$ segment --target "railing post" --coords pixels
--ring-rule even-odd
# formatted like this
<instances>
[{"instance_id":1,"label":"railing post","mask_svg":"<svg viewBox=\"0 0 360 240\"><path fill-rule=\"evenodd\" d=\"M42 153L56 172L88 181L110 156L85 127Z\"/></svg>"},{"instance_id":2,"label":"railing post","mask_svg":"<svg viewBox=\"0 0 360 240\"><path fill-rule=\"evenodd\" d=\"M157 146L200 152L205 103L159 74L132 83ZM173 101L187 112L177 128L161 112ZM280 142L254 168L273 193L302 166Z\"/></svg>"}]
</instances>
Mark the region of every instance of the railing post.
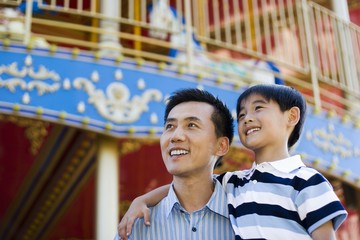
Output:
<instances>
[{"instance_id":1,"label":"railing post","mask_svg":"<svg viewBox=\"0 0 360 240\"><path fill-rule=\"evenodd\" d=\"M27 0L26 7L25 24L24 22L25 28L24 37L23 42L26 47L30 42L31 32L32 15L33 7L33 0Z\"/></svg>"},{"instance_id":2,"label":"railing post","mask_svg":"<svg viewBox=\"0 0 360 240\"><path fill-rule=\"evenodd\" d=\"M100 35L100 52L102 56L111 57L116 57L122 54L121 53L122 47L118 39L117 34L119 30L119 23L114 20L113 19L119 18L120 14L119 9L120 9L118 5L122 3L118 1L104 0L106 1L101 1L101 14L110 18L113 18L112 20L108 19L101 19L101 27L105 32Z\"/></svg>"},{"instance_id":3,"label":"railing post","mask_svg":"<svg viewBox=\"0 0 360 240\"><path fill-rule=\"evenodd\" d=\"M312 38L311 29L309 10L308 3L307 5L307 0L302 0L301 3L303 15L305 32L307 45L309 60L309 65L311 77L313 92L314 101L315 109L321 109L321 102L319 86L317 75L317 69L315 59L315 54L313 45L314 43Z\"/></svg>"},{"instance_id":4,"label":"railing post","mask_svg":"<svg viewBox=\"0 0 360 240\"><path fill-rule=\"evenodd\" d=\"M187 61L187 65L190 71L192 69L193 65L193 57L194 51L192 41L193 30L192 27L191 9L191 5L190 0L185 0L185 21L186 41L186 45Z\"/></svg>"},{"instance_id":5,"label":"railing post","mask_svg":"<svg viewBox=\"0 0 360 240\"><path fill-rule=\"evenodd\" d=\"M359 90L359 85L357 77L356 66L356 60L353 54L354 50L353 48L353 44L351 40L351 35L349 26L350 20L349 12L348 8L348 4L346 0L332 0L332 10L341 21L337 21L338 25L338 29L344 34L339 34L339 38L343 62L345 70L345 78L346 87L352 90L354 89Z\"/></svg>"}]
</instances>

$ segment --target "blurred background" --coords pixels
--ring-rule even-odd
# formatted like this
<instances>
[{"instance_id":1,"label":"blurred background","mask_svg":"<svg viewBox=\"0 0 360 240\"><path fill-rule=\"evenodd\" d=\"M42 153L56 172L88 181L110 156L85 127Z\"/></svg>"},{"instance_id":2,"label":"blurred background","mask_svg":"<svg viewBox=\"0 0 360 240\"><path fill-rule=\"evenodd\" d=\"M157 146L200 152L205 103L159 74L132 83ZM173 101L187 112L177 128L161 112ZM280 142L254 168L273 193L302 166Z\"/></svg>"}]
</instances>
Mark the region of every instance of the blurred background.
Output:
<instances>
[{"instance_id":1,"label":"blurred background","mask_svg":"<svg viewBox=\"0 0 360 240\"><path fill-rule=\"evenodd\" d=\"M317 169L327 177L349 212L349 217L337 232L338 239L360 240L359 220L360 208L360 6L360 0L130 0L0 0L0 240L31 239L113 239L119 221L134 198L157 187L172 182L163 164L159 144L159 137L162 131L164 111L167 97L180 88L195 87L207 90L223 99L235 115L235 102L240 93L249 86L260 83L283 84L295 87L304 94L309 105L307 120L301 140L292 150L292 154L300 154L306 164ZM253 153L243 147L236 135L231 150L216 169L216 173L248 168L253 164Z\"/></svg>"}]
</instances>

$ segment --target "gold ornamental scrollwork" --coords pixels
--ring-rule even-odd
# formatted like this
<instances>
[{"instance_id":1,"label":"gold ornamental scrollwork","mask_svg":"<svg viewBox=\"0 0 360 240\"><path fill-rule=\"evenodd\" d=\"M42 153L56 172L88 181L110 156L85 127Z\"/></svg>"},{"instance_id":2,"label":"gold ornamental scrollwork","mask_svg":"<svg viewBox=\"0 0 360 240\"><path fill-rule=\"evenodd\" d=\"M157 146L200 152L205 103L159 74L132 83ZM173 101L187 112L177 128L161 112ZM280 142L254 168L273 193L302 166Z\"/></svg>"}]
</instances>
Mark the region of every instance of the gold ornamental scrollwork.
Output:
<instances>
[{"instance_id":1,"label":"gold ornamental scrollwork","mask_svg":"<svg viewBox=\"0 0 360 240\"><path fill-rule=\"evenodd\" d=\"M159 139L129 139L125 141L123 141L121 142L119 148L119 153L120 157L122 157L137 151L143 147L141 146L148 145L152 145L159 144Z\"/></svg>"},{"instance_id":2,"label":"gold ornamental scrollwork","mask_svg":"<svg viewBox=\"0 0 360 240\"><path fill-rule=\"evenodd\" d=\"M35 156L39 151L45 139L48 134L48 130L47 129L49 125L49 123L37 120L29 119L16 116L12 116L0 114L0 121L13 123L14 124L20 127L26 128L25 129L25 135L26 139L28 139L30 143L30 153Z\"/></svg>"}]
</instances>

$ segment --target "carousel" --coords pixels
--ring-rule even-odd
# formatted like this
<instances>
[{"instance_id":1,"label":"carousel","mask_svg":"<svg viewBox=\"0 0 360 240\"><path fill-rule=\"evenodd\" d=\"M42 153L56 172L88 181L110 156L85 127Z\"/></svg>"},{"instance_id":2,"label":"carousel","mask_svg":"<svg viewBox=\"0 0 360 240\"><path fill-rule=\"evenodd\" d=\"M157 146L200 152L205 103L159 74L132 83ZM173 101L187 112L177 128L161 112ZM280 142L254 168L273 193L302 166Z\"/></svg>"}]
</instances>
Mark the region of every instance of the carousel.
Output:
<instances>
[{"instance_id":1,"label":"carousel","mask_svg":"<svg viewBox=\"0 0 360 240\"><path fill-rule=\"evenodd\" d=\"M118 1L117 11L113 11L111 1L89 1L67 1L0 1L0 190L0 240L67 239L113 239L120 219L133 199L139 195L170 182L172 178L164 167L160 151L159 140L163 127L163 114L168 96L176 90L184 88L201 88L219 96L235 114L236 100L240 93L250 85L259 83L286 84L301 89L310 104L302 138L290 153L301 155L307 165L314 167L327 177L349 212L349 217L337 232L338 239L359 240L360 190L360 124L357 106L360 98L356 91L354 95L348 94L342 87L319 81L321 108L315 95L317 90L309 79L312 75L290 68L273 58L265 57L264 51L256 57L243 57L251 51L231 45L221 48L224 43L218 45L201 37L201 31L210 30L210 38L220 34L222 41L238 30L234 18L245 9L240 6L238 11L229 11L229 16L220 13L221 24L216 24L216 15L209 17L211 28L199 28L189 33L190 24L185 9L194 9L184 1ZM253 161L253 153L242 146L236 136L232 148L214 173L250 168ZM273 54L281 55L280 49L273 44ZM213 1L209 8L219 7L220 1ZM295 6L293 1L287 1L286 10ZM249 9L266 8L248 4ZM351 5L354 16L358 5ZM229 21L231 28L227 30L225 20ZM194 1L200 6L205 1ZM257 18L252 17L250 22L255 23ZM275 7L282 7L279 0ZM183 2L180 8L176 2ZM266 46L265 40L259 46ZM196 67L189 67L189 61ZM140 21L130 21L132 17ZM360 34L360 30L351 25ZM342 100L346 96L350 101Z\"/></svg>"}]
</instances>

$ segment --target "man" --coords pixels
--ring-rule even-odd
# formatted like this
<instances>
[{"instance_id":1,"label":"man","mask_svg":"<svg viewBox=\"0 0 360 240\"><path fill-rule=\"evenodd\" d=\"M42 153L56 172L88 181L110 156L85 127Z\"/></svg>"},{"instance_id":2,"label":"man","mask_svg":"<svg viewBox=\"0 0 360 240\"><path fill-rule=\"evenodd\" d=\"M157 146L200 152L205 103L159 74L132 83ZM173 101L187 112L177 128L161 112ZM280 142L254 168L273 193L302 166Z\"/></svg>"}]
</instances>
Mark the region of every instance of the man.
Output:
<instances>
[{"instance_id":1,"label":"man","mask_svg":"<svg viewBox=\"0 0 360 240\"><path fill-rule=\"evenodd\" d=\"M230 112L226 106L217 98L205 91L197 89L186 89L177 92L170 97L165 112L165 121L163 134L160 139L161 150L164 163L169 173L173 175L173 181L166 197L158 204L151 208L150 218L151 226L145 226L143 217L136 221L129 239L152 239L156 240L167 239L234 239L234 234L229 220L225 194L219 182L213 179L213 171L214 167L228 151L233 137L233 120Z\"/></svg>"}]
</instances>

